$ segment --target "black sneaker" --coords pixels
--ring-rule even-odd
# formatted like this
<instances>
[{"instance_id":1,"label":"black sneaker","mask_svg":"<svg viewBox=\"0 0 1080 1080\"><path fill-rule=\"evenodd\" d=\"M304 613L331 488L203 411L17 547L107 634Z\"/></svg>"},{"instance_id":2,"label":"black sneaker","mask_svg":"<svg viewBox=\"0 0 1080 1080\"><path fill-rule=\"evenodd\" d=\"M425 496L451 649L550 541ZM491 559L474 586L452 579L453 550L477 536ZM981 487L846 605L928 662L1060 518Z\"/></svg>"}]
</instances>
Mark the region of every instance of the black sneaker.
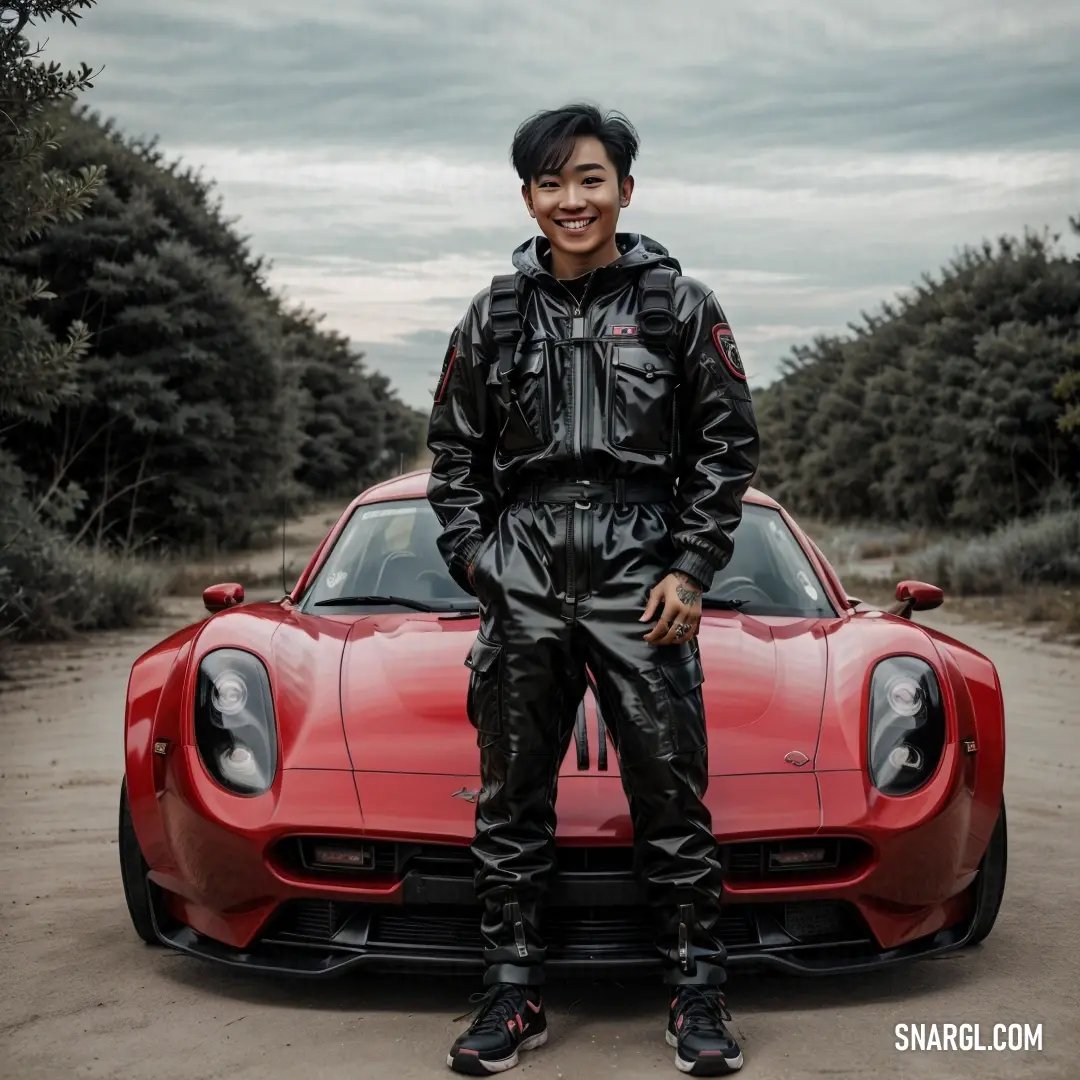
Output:
<instances>
[{"instance_id":1,"label":"black sneaker","mask_svg":"<svg viewBox=\"0 0 1080 1080\"><path fill-rule=\"evenodd\" d=\"M676 1048L675 1064L680 1071L696 1076L716 1076L739 1070L743 1064L743 1056L737 1042L723 1023L732 1019L724 1004L724 998L719 989L705 986L680 986L671 1002L669 1022L666 1034L667 1043Z\"/></svg>"},{"instance_id":2,"label":"black sneaker","mask_svg":"<svg viewBox=\"0 0 1080 1080\"><path fill-rule=\"evenodd\" d=\"M477 1076L505 1071L517 1065L519 1052L534 1049L547 1041L546 1017L540 996L535 988L499 983L480 996L475 1009L476 1017L468 1029L455 1041L447 1058L447 1065L456 1072Z\"/></svg>"}]
</instances>

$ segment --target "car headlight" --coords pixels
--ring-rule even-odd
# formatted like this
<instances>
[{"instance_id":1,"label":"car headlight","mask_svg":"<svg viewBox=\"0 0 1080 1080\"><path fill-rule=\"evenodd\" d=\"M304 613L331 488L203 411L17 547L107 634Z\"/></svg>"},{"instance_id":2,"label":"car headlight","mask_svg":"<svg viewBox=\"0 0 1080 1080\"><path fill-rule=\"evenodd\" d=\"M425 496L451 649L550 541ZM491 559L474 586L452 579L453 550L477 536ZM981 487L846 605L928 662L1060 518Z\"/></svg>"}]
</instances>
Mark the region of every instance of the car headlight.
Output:
<instances>
[{"instance_id":1,"label":"car headlight","mask_svg":"<svg viewBox=\"0 0 1080 1080\"><path fill-rule=\"evenodd\" d=\"M938 765L945 745L946 721L941 690L933 668L922 659L910 656L898 656L883 660L876 666L871 679L868 734L868 758L870 778L876 788L888 795L908 794L925 784Z\"/></svg>"},{"instance_id":2,"label":"car headlight","mask_svg":"<svg viewBox=\"0 0 1080 1080\"><path fill-rule=\"evenodd\" d=\"M201 759L212 776L227 789L240 795L258 795L268 790L274 779L277 763L277 744L275 718L268 674L263 664L256 656L243 650L224 648L209 652L199 665L195 695L195 740Z\"/></svg>"}]
</instances>

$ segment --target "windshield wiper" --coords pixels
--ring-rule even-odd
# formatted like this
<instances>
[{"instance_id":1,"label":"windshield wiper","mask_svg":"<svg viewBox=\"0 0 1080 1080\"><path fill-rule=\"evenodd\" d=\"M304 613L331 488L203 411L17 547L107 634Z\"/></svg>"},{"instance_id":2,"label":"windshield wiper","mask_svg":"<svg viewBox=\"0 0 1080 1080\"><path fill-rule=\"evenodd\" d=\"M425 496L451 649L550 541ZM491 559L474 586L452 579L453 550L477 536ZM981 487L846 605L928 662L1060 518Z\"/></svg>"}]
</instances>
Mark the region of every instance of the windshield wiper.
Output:
<instances>
[{"instance_id":1,"label":"windshield wiper","mask_svg":"<svg viewBox=\"0 0 1080 1080\"><path fill-rule=\"evenodd\" d=\"M397 605L424 612L445 611L452 611L456 609L451 606L440 606L436 607L426 603L398 596L363 595L365 596L348 596L334 597L314 602L313 606L374 606Z\"/></svg>"},{"instance_id":2,"label":"windshield wiper","mask_svg":"<svg viewBox=\"0 0 1080 1080\"><path fill-rule=\"evenodd\" d=\"M750 602L744 599L729 599L711 598L703 595L701 602L703 608L710 608L726 610L738 610Z\"/></svg>"}]
</instances>

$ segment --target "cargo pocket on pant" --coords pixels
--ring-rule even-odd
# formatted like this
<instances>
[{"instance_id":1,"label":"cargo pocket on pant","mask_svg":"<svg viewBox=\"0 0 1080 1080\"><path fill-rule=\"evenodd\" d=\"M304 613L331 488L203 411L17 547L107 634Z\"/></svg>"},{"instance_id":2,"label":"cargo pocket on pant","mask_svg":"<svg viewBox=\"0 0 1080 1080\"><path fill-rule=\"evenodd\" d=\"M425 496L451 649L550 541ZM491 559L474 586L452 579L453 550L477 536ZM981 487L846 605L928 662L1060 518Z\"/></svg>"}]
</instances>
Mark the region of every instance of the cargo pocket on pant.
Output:
<instances>
[{"instance_id":1,"label":"cargo pocket on pant","mask_svg":"<svg viewBox=\"0 0 1080 1080\"><path fill-rule=\"evenodd\" d=\"M704 674L698 650L695 646L688 655L666 662L658 667L663 677L669 705L670 733L673 747L676 753L694 752L706 746L707 740L703 698L700 688L704 681Z\"/></svg>"},{"instance_id":2,"label":"cargo pocket on pant","mask_svg":"<svg viewBox=\"0 0 1080 1080\"><path fill-rule=\"evenodd\" d=\"M502 647L483 638L478 635L465 661L465 665L471 669L467 700L467 710L470 722L480 734L499 735L502 729L501 700L501 665Z\"/></svg>"}]
</instances>

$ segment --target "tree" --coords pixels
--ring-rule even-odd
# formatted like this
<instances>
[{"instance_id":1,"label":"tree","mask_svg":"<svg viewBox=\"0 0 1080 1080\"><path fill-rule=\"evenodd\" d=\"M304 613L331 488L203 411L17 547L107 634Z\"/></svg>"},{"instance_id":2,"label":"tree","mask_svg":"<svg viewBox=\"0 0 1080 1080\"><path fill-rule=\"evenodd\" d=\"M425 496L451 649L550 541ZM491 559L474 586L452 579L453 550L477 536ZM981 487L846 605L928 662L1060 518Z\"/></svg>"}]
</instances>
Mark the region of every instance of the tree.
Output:
<instances>
[{"instance_id":1,"label":"tree","mask_svg":"<svg viewBox=\"0 0 1080 1080\"><path fill-rule=\"evenodd\" d=\"M794 351L778 381L757 396L764 450L759 482L795 510L834 520L856 519L985 530L1013 518L1076 502L1080 493L1080 260L1067 258L1046 237L1027 234L1021 241L1010 238L959 253L936 280L926 275L912 291L851 327L850 337L824 337Z\"/></svg>"},{"instance_id":2,"label":"tree","mask_svg":"<svg viewBox=\"0 0 1080 1080\"><path fill-rule=\"evenodd\" d=\"M75 534L126 544L242 546L313 494L351 497L364 486L394 473L402 456L412 459L420 442L420 416L396 399L384 378L368 372L348 340L323 328L316 313L293 309L269 288L262 265L226 218L209 182L178 163L166 164L154 145L125 139L109 124L81 111L56 120L64 137L51 159L73 176L87 159L105 162L108 176L93 207L78 221L62 224L18 254L23 266L48 268L61 298L49 307L50 326L81 318L90 325L94 352L81 364L79 401L57 410L40 436L22 441L21 460L49 490L65 482L83 496L67 523Z\"/></svg>"},{"instance_id":3,"label":"tree","mask_svg":"<svg viewBox=\"0 0 1080 1080\"><path fill-rule=\"evenodd\" d=\"M7 421L45 420L56 405L75 396L75 369L89 342L85 324L74 320L61 341L27 310L32 304L53 298L44 279L28 277L13 270L8 259L27 238L39 236L57 221L77 219L89 204L104 177L101 168L86 164L75 177L42 167L45 153L56 146L47 110L92 86L90 68L84 63L78 72L62 72L57 65L39 63L40 48L32 48L25 31L54 14L73 24L95 0L9 0L0 11L0 416Z\"/></svg>"},{"instance_id":4,"label":"tree","mask_svg":"<svg viewBox=\"0 0 1080 1080\"><path fill-rule=\"evenodd\" d=\"M368 372L350 342L320 327L315 314L292 309L268 284L265 265L227 217L211 183L180 162L167 162L154 141L126 140L113 126L72 105L80 91L92 85L89 66L68 73L42 63L27 34L51 14L74 23L93 0L0 2L0 634L13 627L41 636L96 626L125 624L144 610L161 578L129 555L142 547L241 546L314 494L348 496L392 473L419 448L423 418L398 400L383 377Z\"/></svg>"},{"instance_id":5,"label":"tree","mask_svg":"<svg viewBox=\"0 0 1080 1080\"><path fill-rule=\"evenodd\" d=\"M77 398L76 370L89 345L86 325L75 319L58 335L32 309L53 300L47 279L21 272L12 265L12 256L26 240L41 236L56 222L75 220L90 203L103 178L100 168L88 163L75 176L43 167L45 153L56 146L47 111L58 103L71 100L92 85L90 68L85 64L77 71L62 72L58 65L40 63L40 47L32 46L28 34L53 15L74 24L95 0L7 0L0 9L0 634L26 619L28 582L24 572L28 557L42 551L53 536L27 493L27 478L10 453L11 442L27 425L45 423L59 405Z\"/></svg>"}]
</instances>

